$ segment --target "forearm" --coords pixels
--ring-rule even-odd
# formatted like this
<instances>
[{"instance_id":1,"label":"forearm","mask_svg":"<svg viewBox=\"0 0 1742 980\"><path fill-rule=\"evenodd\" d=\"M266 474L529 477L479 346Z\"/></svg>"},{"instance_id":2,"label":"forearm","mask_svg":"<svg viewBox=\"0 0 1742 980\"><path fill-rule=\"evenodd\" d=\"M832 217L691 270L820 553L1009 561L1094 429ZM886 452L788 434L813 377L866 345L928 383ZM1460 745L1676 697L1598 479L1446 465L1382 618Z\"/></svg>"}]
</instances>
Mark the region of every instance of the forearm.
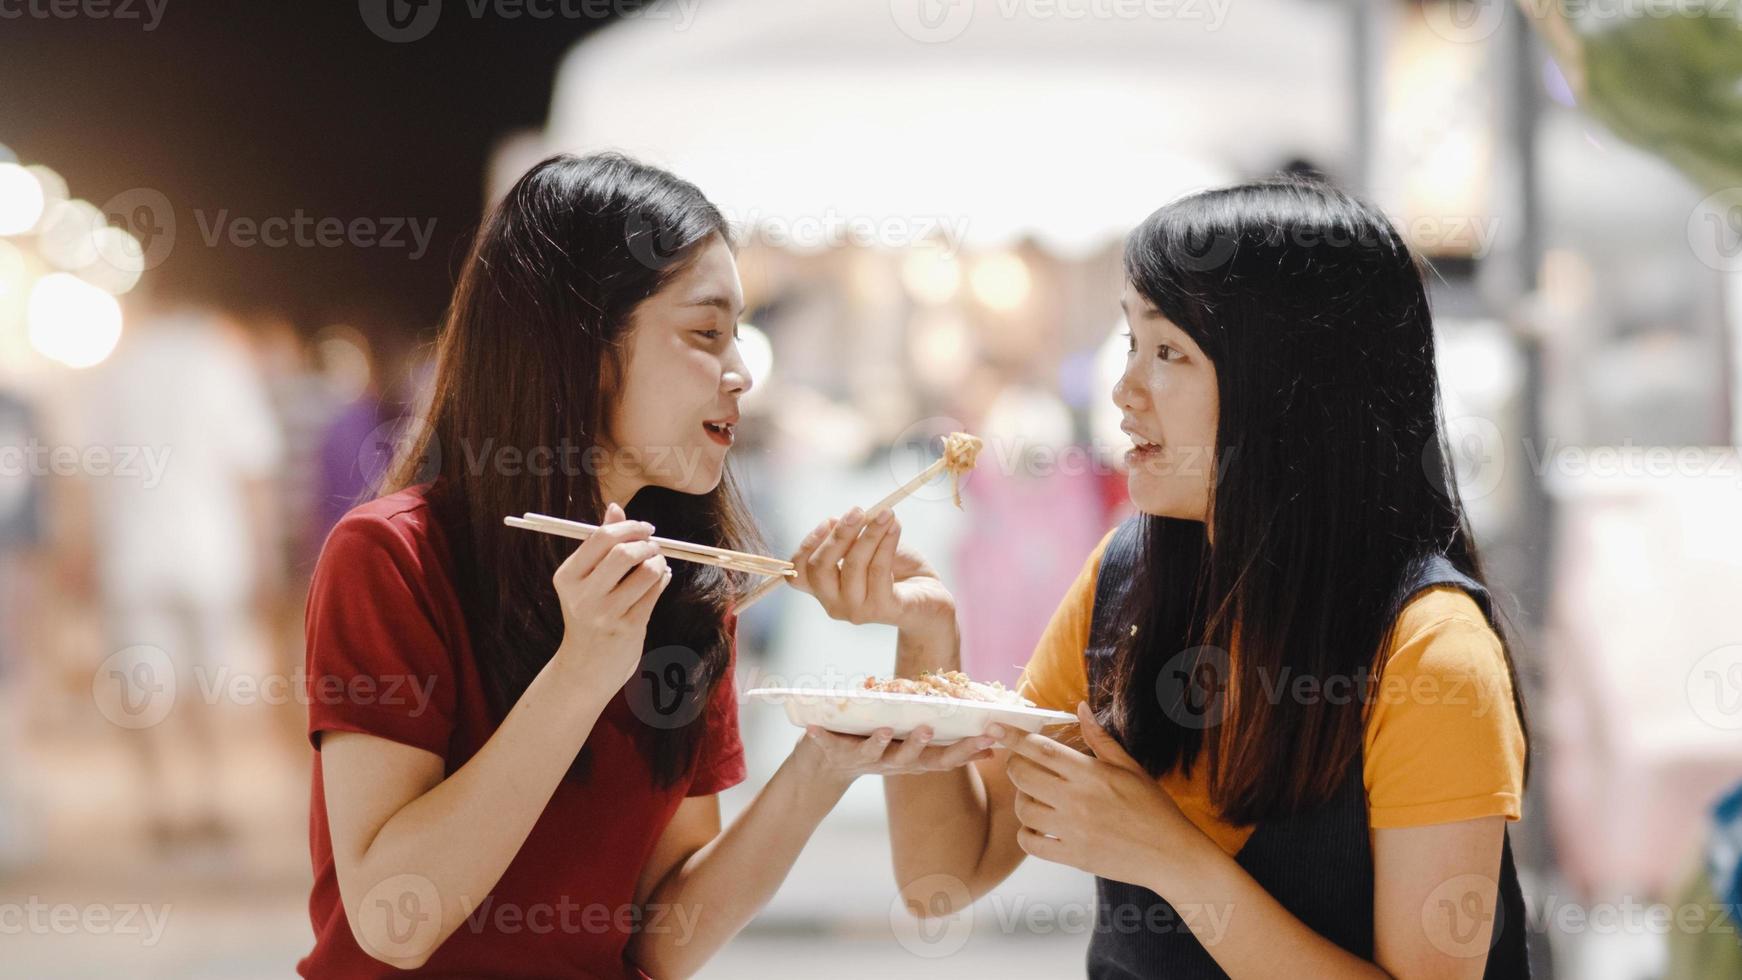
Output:
<instances>
[{"instance_id":1,"label":"forearm","mask_svg":"<svg viewBox=\"0 0 1742 980\"><path fill-rule=\"evenodd\" d=\"M1373 962L1351 953L1322 936L1295 917L1231 857L1213 845L1207 845L1189 861L1187 874L1169 876L1177 882L1165 892L1150 885L1172 904L1221 969L1235 980L1302 976L1372 980L1390 976Z\"/></svg>"},{"instance_id":2,"label":"forearm","mask_svg":"<svg viewBox=\"0 0 1742 980\"><path fill-rule=\"evenodd\" d=\"M988 830L988 810L985 789L976 769L971 765L945 771L883 777L895 875L901 889L926 876L945 874L971 885L985 849ZM959 635L953 614L933 630L903 630L898 633L896 675L911 678L926 670L936 671L960 669Z\"/></svg>"},{"instance_id":3,"label":"forearm","mask_svg":"<svg viewBox=\"0 0 1742 980\"><path fill-rule=\"evenodd\" d=\"M367 907L377 898L396 903L404 889L391 885L394 895L371 895L369 891L402 874L426 879L440 898L440 931L422 955L433 952L487 894L516 855L614 692L584 666L558 655L541 670L489 740L464 766L394 813L372 839L350 875L355 886L347 897L354 923L360 923L366 934L380 908Z\"/></svg>"},{"instance_id":4,"label":"forearm","mask_svg":"<svg viewBox=\"0 0 1742 980\"><path fill-rule=\"evenodd\" d=\"M646 972L659 977L691 975L745 926L775 892L813 832L850 785L851 778L822 771L820 752L803 739L739 818L679 866L648 896L649 915L657 914L671 927L638 931L631 940L630 958Z\"/></svg>"}]
</instances>

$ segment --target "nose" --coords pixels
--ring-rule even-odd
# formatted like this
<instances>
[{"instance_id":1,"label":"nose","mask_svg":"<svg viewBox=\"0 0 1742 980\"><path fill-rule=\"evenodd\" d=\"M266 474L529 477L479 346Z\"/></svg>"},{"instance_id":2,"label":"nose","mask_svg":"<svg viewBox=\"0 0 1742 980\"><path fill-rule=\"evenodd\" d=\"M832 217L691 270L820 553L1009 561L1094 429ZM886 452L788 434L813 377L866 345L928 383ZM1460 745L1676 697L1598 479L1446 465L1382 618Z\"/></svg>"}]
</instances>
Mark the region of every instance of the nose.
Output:
<instances>
[{"instance_id":1,"label":"nose","mask_svg":"<svg viewBox=\"0 0 1742 980\"><path fill-rule=\"evenodd\" d=\"M741 396L754 386L754 380L735 343L731 347L722 377L722 387L729 394Z\"/></svg>"},{"instance_id":2,"label":"nose","mask_svg":"<svg viewBox=\"0 0 1742 980\"><path fill-rule=\"evenodd\" d=\"M1147 390L1139 378L1133 377L1133 371L1139 359L1133 357L1127 359L1126 367L1115 384L1111 396L1117 407L1127 414L1134 414L1143 410L1147 401Z\"/></svg>"}]
</instances>

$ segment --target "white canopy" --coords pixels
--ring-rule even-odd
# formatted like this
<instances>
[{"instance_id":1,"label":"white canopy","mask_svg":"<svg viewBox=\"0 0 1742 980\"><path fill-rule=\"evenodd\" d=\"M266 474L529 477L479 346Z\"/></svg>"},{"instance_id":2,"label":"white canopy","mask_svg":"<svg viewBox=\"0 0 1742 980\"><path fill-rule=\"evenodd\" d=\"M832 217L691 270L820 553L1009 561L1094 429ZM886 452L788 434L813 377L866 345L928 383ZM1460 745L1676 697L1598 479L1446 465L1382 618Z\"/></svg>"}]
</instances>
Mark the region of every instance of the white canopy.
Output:
<instances>
[{"instance_id":1,"label":"white canopy","mask_svg":"<svg viewBox=\"0 0 1742 980\"><path fill-rule=\"evenodd\" d=\"M539 153L619 149L671 169L701 186L737 223L781 233L799 247L826 244L831 224L876 227L874 243L896 245L934 229L974 247L1002 245L1028 235L1065 254L1102 246L1169 198L1301 155L1335 168L1344 162L1352 131L1347 14L1339 4L1281 0L1249 5L1219 0L652 0L647 7L575 46L559 72L547 133L506 147L495 171L509 182Z\"/></svg>"}]
</instances>

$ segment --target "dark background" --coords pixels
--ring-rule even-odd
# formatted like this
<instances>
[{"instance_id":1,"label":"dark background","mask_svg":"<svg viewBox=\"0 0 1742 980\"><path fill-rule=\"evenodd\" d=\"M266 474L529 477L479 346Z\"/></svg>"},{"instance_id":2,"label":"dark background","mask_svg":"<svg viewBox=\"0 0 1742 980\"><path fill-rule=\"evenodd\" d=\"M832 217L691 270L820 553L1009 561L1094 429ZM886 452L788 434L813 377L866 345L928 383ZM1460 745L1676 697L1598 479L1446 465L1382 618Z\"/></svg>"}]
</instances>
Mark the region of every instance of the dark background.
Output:
<instances>
[{"instance_id":1,"label":"dark background","mask_svg":"<svg viewBox=\"0 0 1742 980\"><path fill-rule=\"evenodd\" d=\"M466 246L481 217L485 165L494 143L514 130L544 125L556 67L572 43L606 23L600 19L474 16L465 0L446 0L435 28L420 40L394 44L372 33L355 0L167 0L155 31L141 0L130 0L138 20L32 15L30 0L0 0L0 32L0 139L24 164L45 163L67 178L70 194L100 205L126 190L152 187L167 196L176 219L175 247L143 282L154 297L210 303L248 314L283 314L305 331L344 318L373 333L425 332L438 322ZM404 248L207 245L199 220L293 218L299 209L311 218L407 218L436 223L427 253L412 261L409 230Z\"/></svg>"}]
</instances>

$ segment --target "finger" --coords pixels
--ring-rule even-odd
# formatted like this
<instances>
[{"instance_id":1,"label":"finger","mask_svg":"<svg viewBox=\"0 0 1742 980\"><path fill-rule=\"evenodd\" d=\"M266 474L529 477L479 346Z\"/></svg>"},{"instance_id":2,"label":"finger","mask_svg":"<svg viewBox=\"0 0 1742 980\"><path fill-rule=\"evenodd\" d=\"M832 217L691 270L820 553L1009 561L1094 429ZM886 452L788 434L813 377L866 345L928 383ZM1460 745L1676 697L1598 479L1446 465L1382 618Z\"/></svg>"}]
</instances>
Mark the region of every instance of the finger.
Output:
<instances>
[{"instance_id":1,"label":"finger","mask_svg":"<svg viewBox=\"0 0 1742 980\"><path fill-rule=\"evenodd\" d=\"M987 733L998 739L1002 745L1018 755L1030 759L1051 770L1062 775L1083 769L1093 762L1089 756L1071 749L1048 737L1024 732L1008 726L995 725L990 727Z\"/></svg>"},{"instance_id":2,"label":"finger","mask_svg":"<svg viewBox=\"0 0 1742 980\"><path fill-rule=\"evenodd\" d=\"M911 768L917 765L924 751L928 747L933 736L933 732L928 726L920 726L912 731L904 738L897 741L891 751L886 754L882 761L887 766L897 770Z\"/></svg>"},{"instance_id":3,"label":"finger","mask_svg":"<svg viewBox=\"0 0 1742 980\"><path fill-rule=\"evenodd\" d=\"M858 760L862 765L873 766L879 763L892 740L893 736L892 730L884 728L876 731L866 738L858 751Z\"/></svg>"},{"instance_id":4,"label":"finger","mask_svg":"<svg viewBox=\"0 0 1742 980\"><path fill-rule=\"evenodd\" d=\"M661 576L644 594L628 607L623 618L640 625L645 625L650 619L657 602L672 582L673 576L671 569L666 568Z\"/></svg>"},{"instance_id":5,"label":"finger","mask_svg":"<svg viewBox=\"0 0 1742 980\"><path fill-rule=\"evenodd\" d=\"M630 610L647 598L651 594L655 602L672 572L661 556L655 555L638 565L620 582L596 602L601 613L604 617L620 617L630 615Z\"/></svg>"},{"instance_id":6,"label":"finger","mask_svg":"<svg viewBox=\"0 0 1742 980\"><path fill-rule=\"evenodd\" d=\"M806 593L812 592L807 572L808 559L833 528L833 519L825 519L809 532L800 543L790 558L798 574L788 583Z\"/></svg>"},{"instance_id":7,"label":"finger","mask_svg":"<svg viewBox=\"0 0 1742 980\"><path fill-rule=\"evenodd\" d=\"M1006 763L1006 771L1013 785L1022 792L1053 805L1064 798L1067 788L1063 779L1056 773L1026 758L1012 755Z\"/></svg>"},{"instance_id":8,"label":"finger","mask_svg":"<svg viewBox=\"0 0 1742 980\"><path fill-rule=\"evenodd\" d=\"M592 573L588 576L589 584L600 594L609 593L639 565L660 556L658 545L650 541L641 540L627 542L614 546L600 561Z\"/></svg>"},{"instance_id":9,"label":"finger","mask_svg":"<svg viewBox=\"0 0 1742 980\"><path fill-rule=\"evenodd\" d=\"M842 561L841 576L841 594L844 601L858 608L864 608L867 600L868 569L872 559L887 535L891 516L888 511L883 511L871 522L851 545Z\"/></svg>"},{"instance_id":10,"label":"finger","mask_svg":"<svg viewBox=\"0 0 1742 980\"><path fill-rule=\"evenodd\" d=\"M829 758L847 760L856 759L860 750L867 739L861 736L855 736L832 732L818 726L807 726L807 736L817 743Z\"/></svg>"},{"instance_id":11,"label":"finger","mask_svg":"<svg viewBox=\"0 0 1742 980\"><path fill-rule=\"evenodd\" d=\"M591 534L559 567L556 575L569 577L577 580L591 573L599 563L616 545L631 541L642 540L652 536L655 527L647 522L625 520L619 507L615 503L607 507L607 522L600 525L599 530ZM614 521L609 518L613 513L617 516Z\"/></svg>"},{"instance_id":12,"label":"finger","mask_svg":"<svg viewBox=\"0 0 1742 980\"><path fill-rule=\"evenodd\" d=\"M824 552L837 531L839 521L831 518L804 556L798 564L810 592L827 608L833 608L838 599L839 591L839 573L833 562L825 561Z\"/></svg>"},{"instance_id":13,"label":"finger","mask_svg":"<svg viewBox=\"0 0 1742 980\"><path fill-rule=\"evenodd\" d=\"M1140 772L1144 771L1143 766L1134 759L1115 738L1099 724L1086 702L1079 702L1076 709L1085 742L1098 759L1124 769Z\"/></svg>"},{"instance_id":14,"label":"finger","mask_svg":"<svg viewBox=\"0 0 1742 980\"><path fill-rule=\"evenodd\" d=\"M1059 840L1027 827L1022 827L1017 830L1017 841L1022 850L1029 855L1045 860L1063 863L1063 842Z\"/></svg>"},{"instance_id":15,"label":"finger","mask_svg":"<svg viewBox=\"0 0 1742 980\"><path fill-rule=\"evenodd\" d=\"M1064 830L1064 822L1060 813L1057 809L1041 800L1019 791L1013 802L1014 811L1023 826L1048 834L1056 836Z\"/></svg>"},{"instance_id":16,"label":"finger","mask_svg":"<svg viewBox=\"0 0 1742 980\"><path fill-rule=\"evenodd\" d=\"M995 756L993 748L996 744L993 740L980 735L980 737L961 739L952 744L944 746L931 746L921 758L921 762L927 769L940 771L954 769L971 761L979 759L989 759Z\"/></svg>"},{"instance_id":17,"label":"finger","mask_svg":"<svg viewBox=\"0 0 1742 980\"><path fill-rule=\"evenodd\" d=\"M809 560L811 574L818 589L818 596L827 603L838 602L840 593L840 575L838 566L849 547L859 534L863 513L856 506L838 521L830 533L812 554Z\"/></svg>"},{"instance_id":18,"label":"finger","mask_svg":"<svg viewBox=\"0 0 1742 980\"><path fill-rule=\"evenodd\" d=\"M875 549L866 571L866 602L874 605L893 599L893 569L900 541L901 527L898 519L888 512L883 512L889 517L889 525Z\"/></svg>"}]
</instances>

